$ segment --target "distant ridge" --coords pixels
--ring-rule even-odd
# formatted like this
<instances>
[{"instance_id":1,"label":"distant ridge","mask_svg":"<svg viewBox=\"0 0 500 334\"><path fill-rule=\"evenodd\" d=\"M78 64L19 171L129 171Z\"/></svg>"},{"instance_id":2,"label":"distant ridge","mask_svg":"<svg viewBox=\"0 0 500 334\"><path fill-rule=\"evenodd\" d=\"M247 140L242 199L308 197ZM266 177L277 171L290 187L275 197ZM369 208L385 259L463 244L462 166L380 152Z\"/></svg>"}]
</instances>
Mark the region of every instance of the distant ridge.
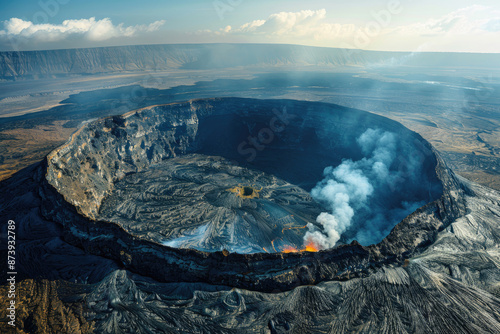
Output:
<instances>
[{"instance_id":1,"label":"distant ridge","mask_svg":"<svg viewBox=\"0 0 500 334\"><path fill-rule=\"evenodd\" d=\"M82 75L128 71L147 71L175 69L212 69L245 66L328 66L335 67L354 66L358 67L373 66L389 66L400 65L422 67L447 67L500 68L500 54L446 53L422 53L367 51L279 44L170 44L166 45L145 45L73 49L39 51L0 52L0 79L36 78L51 76Z\"/></svg>"}]
</instances>

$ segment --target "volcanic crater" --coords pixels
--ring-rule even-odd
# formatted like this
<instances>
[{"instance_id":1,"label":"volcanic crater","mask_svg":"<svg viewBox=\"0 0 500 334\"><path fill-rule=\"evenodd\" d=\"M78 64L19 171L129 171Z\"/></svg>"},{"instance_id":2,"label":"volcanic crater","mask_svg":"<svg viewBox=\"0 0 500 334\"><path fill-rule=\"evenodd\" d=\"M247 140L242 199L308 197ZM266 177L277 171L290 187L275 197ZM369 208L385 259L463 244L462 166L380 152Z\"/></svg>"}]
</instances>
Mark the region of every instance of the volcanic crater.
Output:
<instances>
[{"instance_id":1,"label":"volcanic crater","mask_svg":"<svg viewBox=\"0 0 500 334\"><path fill-rule=\"evenodd\" d=\"M201 281L263 291L282 290L326 280L367 275L376 266L390 262L402 262L408 257L423 250L450 221L464 212L458 193L464 192L429 143L397 122L366 112L330 104L288 100L265 100L230 98L215 98L153 106L87 123L78 130L66 144L51 153L46 160L46 171L40 192L45 199L42 215L65 226L67 240L94 254L120 260L125 267L161 281ZM397 158L388 165L388 172L398 176L391 184L379 183L374 191L373 202L388 212L400 210L401 203L422 203L422 207L412 213L413 209L392 224L386 238L372 245L357 243L355 235L379 214L363 207L334 248L313 252L316 248L305 248L305 235L308 230L324 231L317 217L330 209L329 204L311 197L311 192L325 176L325 168L338 166L347 161L368 161L366 154L358 142L368 129L390 133L398 140L394 150Z\"/></svg>"}]
</instances>

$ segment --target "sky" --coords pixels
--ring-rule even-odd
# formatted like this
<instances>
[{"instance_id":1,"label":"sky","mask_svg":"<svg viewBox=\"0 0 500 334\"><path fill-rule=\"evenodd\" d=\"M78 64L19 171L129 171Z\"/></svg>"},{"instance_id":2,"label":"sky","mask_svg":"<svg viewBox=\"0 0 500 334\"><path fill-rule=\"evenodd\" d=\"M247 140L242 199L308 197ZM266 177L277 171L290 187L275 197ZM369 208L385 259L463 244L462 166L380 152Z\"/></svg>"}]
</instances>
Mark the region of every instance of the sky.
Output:
<instances>
[{"instance_id":1,"label":"sky","mask_svg":"<svg viewBox=\"0 0 500 334\"><path fill-rule=\"evenodd\" d=\"M186 43L274 43L394 51L483 52L500 53L500 2L496 0L481 1L443 0L359 0L355 1L235 0L143 0L139 1L121 0L66 0L12 1L0 0L0 50L34 50L143 44Z\"/></svg>"}]
</instances>

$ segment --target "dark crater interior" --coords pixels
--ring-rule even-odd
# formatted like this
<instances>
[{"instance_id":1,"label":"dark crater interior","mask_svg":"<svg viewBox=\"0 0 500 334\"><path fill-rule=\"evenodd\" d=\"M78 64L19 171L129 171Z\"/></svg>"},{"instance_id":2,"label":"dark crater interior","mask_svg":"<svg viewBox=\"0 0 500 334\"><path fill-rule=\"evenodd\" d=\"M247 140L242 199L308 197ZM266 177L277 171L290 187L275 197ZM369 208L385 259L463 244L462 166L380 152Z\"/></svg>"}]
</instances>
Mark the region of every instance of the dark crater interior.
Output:
<instances>
[{"instance_id":1,"label":"dark crater interior","mask_svg":"<svg viewBox=\"0 0 500 334\"><path fill-rule=\"evenodd\" d=\"M223 98L149 107L122 116L103 119L87 124L72 137L71 141L48 157L47 179L81 214L92 219L117 223L133 235L173 247L192 248L206 251L227 250L241 253L280 252L290 245L300 250L308 222L322 230L316 219L320 213L332 211L330 202L311 198L311 191L324 177L325 168L338 166L349 159L362 165L377 155L376 148L368 155L358 139L369 129L392 135L396 144L392 147L394 155L388 166L388 174L396 176L389 181L375 183L368 201L356 210L350 226L346 230L339 243L356 239L360 230L374 228L366 225L381 224L379 241L402 219L415 209L406 203L424 204L439 198L442 192L441 183L436 174L436 158L429 144L418 135L394 121L365 112L329 104L281 100L263 100Z\"/></svg>"}]
</instances>

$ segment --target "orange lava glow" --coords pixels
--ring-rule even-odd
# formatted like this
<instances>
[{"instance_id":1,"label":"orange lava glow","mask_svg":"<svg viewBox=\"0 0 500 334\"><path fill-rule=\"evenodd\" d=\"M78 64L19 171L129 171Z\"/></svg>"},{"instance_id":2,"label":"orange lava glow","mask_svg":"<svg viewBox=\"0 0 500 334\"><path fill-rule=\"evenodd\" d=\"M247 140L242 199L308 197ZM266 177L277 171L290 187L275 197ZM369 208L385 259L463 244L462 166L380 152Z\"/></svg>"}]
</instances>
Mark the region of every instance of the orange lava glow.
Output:
<instances>
[{"instance_id":1,"label":"orange lava glow","mask_svg":"<svg viewBox=\"0 0 500 334\"><path fill-rule=\"evenodd\" d=\"M279 252L284 253L310 252L318 252L324 248L316 244L313 240L309 239L305 240L302 248L298 248L292 245L287 244L287 243L282 237L278 237L271 241L272 250L277 253ZM288 230L297 229L303 229L307 227L307 225L303 226L286 227L282 229L282 233ZM277 241L280 240L280 242L275 245L275 241ZM269 252L267 249L263 248L265 252Z\"/></svg>"},{"instance_id":2,"label":"orange lava glow","mask_svg":"<svg viewBox=\"0 0 500 334\"><path fill-rule=\"evenodd\" d=\"M318 246L313 242L312 241L308 242L305 246L305 247L304 251L311 252L317 252L319 250Z\"/></svg>"},{"instance_id":3,"label":"orange lava glow","mask_svg":"<svg viewBox=\"0 0 500 334\"><path fill-rule=\"evenodd\" d=\"M291 253L298 252L300 251L296 248L292 246L285 246L283 250L281 251L284 253Z\"/></svg>"},{"instance_id":4,"label":"orange lava glow","mask_svg":"<svg viewBox=\"0 0 500 334\"><path fill-rule=\"evenodd\" d=\"M283 253L287 253L306 252L317 252L319 251L319 247L315 244L312 242L308 242L303 249L297 249L297 248L290 245L285 246L281 251Z\"/></svg>"}]
</instances>

